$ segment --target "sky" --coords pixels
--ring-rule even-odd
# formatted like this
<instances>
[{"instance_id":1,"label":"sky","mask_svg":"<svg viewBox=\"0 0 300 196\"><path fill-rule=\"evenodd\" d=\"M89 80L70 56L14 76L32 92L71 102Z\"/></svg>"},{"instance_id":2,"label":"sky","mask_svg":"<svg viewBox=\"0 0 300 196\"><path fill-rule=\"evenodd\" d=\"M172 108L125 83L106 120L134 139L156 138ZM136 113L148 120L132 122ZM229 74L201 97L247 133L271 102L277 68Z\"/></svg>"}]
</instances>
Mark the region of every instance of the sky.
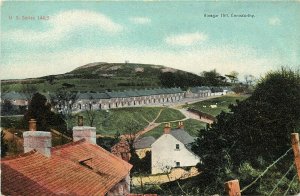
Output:
<instances>
[{"instance_id":1,"label":"sky","mask_svg":"<svg viewBox=\"0 0 300 196\"><path fill-rule=\"evenodd\" d=\"M1 50L0 79L18 79L65 73L85 64L96 62L120 63L125 62L163 65L199 74L200 72L215 69L222 74L227 74L233 71L239 72L240 79L247 74L251 74L257 77L263 76L266 72L279 69L282 65L296 69L300 67L300 1L278 2L269 2L191 1L92 1L85 2L75 1L2 1L1 6Z\"/></svg>"}]
</instances>

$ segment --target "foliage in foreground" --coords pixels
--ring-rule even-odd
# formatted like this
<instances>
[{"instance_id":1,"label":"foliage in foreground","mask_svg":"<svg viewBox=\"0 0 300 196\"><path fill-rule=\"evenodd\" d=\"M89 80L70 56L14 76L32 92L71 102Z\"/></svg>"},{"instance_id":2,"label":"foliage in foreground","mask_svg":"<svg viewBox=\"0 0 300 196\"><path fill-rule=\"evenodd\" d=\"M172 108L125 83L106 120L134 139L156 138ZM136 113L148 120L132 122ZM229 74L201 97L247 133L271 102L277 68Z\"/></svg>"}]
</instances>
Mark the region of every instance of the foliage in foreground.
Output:
<instances>
[{"instance_id":1,"label":"foliage in foreground","mask_svg":"<svg viewBox=\"0 0 300 196\"><path fill-rule=\"evenodd\" d=\"M239 179L242 188L249 184L255 179L272 163L283 154L291 147L290 140L290 133L297 131L299 132L300 118L300 77L299 73L286 69L267 74L258 84L252 96L245 100L230 106L231 113L222 113L216 118L219 120L206 130L202 130L193 149L193 151L201 157L202 163L197 165L198 169L203 172L198 178L188 186L197 186L202 193L210 194L223 193L224 189L224 182L233 179ZM290 150L285 157L273 167L259 180L249 188L242 193L244 194L264 195L270 193L280 179L288 170L293 163L293 157ZM274 192L277 194L283 194L290 187L288 194L293 194L300 191L300 187L296 181L291 182L296 172L292 171L285 176Z\"/></svg>"}]
</instances>

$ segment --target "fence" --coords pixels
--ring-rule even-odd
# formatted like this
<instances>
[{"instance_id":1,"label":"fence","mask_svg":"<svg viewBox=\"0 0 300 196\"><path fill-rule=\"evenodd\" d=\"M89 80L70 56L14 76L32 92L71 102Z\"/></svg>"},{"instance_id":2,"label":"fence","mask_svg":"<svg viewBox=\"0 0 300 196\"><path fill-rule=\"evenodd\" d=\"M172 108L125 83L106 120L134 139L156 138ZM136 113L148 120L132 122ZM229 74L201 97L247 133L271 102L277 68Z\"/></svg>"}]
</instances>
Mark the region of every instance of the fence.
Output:
<instances>
[{"instance_id":1,"label":"fence","mask_svg":"<svg viewBox=\"0 0 300 196\"><path fill-rule=\"evenodd\" d=\"M189 111L195 114L199 115L200 120L202 118L204 118L212 121L216 121L216 117L215 117L211 115L197 110L190 108L188 108L188 112Z\"/></svg>"},{"instance_id":2,"label":"fence","mask_svg":"<svg viewBox=\"0 0 300 196\"><path fill-rule=\"evenodd\" d=\"M241 190L240 187L239 182L237 179L229 181L224 184L225 185L225 189L228 195L231 196L241 196L242 193L253 185L266 174L269 170L271 168L275 165L281 160L293 149L294 157L294 162L289 168L285 174L281 177L268 195L272 195L286 176L290 173L294 166L294 163L297 170L297 172L292 179L292 180L289 184L287 189L284 194L284 196L287 195L287 194L290 189L293 182L296 178L297 175L300 183L300 155L299 138L299 134L297 133L292 133L291 135L291 139L292 147L289 149L281 156L271 164L253 181L248 185L246 186Z\"/></svg>"}]
</instances>

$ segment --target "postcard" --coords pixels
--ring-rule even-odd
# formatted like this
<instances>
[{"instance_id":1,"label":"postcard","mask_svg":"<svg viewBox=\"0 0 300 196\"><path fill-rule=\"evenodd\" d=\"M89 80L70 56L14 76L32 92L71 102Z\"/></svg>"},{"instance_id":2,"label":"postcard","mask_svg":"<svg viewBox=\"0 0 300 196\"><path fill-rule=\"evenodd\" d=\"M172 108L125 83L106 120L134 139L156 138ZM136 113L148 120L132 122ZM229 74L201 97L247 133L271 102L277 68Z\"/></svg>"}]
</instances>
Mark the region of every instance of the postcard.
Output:
<instances>
[{"instance_id":1,"label":"postcard","mask_svg":"<svg viewBox=\"0 0 300 196\"><path fill-rule=\"evenodd\" d=\"M77 195L215 195L283 195L300 193L298 177L300 173L299 144L300 118L299 114L300 84L300 1L149 1L1 1L1 64L0 68L1 92L1 193L5 195L33 195L54 194Z\"/></svg>"}]
</instances>

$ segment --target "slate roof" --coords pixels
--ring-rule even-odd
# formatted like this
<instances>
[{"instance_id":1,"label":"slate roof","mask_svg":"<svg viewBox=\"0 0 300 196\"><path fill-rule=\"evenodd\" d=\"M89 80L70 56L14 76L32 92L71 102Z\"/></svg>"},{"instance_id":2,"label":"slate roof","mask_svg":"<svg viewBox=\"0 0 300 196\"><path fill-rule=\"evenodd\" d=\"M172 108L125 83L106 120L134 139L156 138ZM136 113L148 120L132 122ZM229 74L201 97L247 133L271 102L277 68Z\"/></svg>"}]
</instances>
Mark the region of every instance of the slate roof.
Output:
<instances>
[{"instance_id":1,"label":"slate roof","mask_svg":"<svg viewBox=\"0 0 300 196\"><path fill-rule=\"evenodd\" d=\"M137 90L127 90L129 91L124 91L125 94L129 97L138 97L139 95Z\"/></svg>"},{"instance_id":2,"label":"slate roof","mask_svg":"<svg viewBox=\"0 0 300 196\"><path fill-rule=\"evenodd\" d=\"M110 98L107 93L94 93L93 96L94 99L109 99Z\"/></svg>"},{"instance_id":3,"label":"slate roof","mask_svg":"<svg viewBox=\"0 0 300 196\"><path fill-rule=\"evenodd\" d=\"M126 162L96 145L88 143L84 139L79 141L71 143L52 149L51 156L50 158L46 157L34 150L13 158L2 159L1 162L1 181L2 193L6 195L105 195L111 188L125 177L129 172L132 166Z\"/></svg>"},{"instance_id":4,"label":"slate roof","mask_svg":"<svg viewBox=\"0 0 300 196\"><path fill-rule=\"evenodd\" d=\"M160 88L146 89L134 90L120 91L116 91L100 93L79 93L78 96L79 99L101 99L120 98L134 97L147 96L164 94L168 94L183 93L184 91L180 88L174 87L176 88Z\"/></svg>"},{"instance_id":5,"label":"slate roof","mask_svg":"<svg viewBox=\"0 0 300 196\"><path fill-rule=\"evenodd\" d=\"M218 92L223 92L223 88L221 87L212 87L211 90L213 93Z\"/></svg>"},{"instance_id":6,"label":"slate roof","mask_svg":"<svg viewBox=\"0 0 300 196\"><path fill-rule=\"evenodd\" d=\"M16 92L7 92L9 93L4 93L1 95L1 99L14 100L27 100L27 96L26 98L25 94Z\"/></svg>"},{"instance_id":7,"label":"slate roof","mask_svg":"<svg viewBox=\"0 0 300 196\"><path fill-rule=\"evenodd\" d=\"M155 142L155 138L151 136L147 136L147 137L138 138L134 143L134 145L135 149L139 149L150 148L153 143Z\"/></svg>"},{"instance_id":8,"label":"slate roof","mask_svg":"<svg viewBox=\"0 0 300 196\"><path fill-rule=\"evenodd\" d=\"M196 138L191 136L185 131L182 129L175 129L171 131L171 135L175 137L175 138L181 142L186 145L194 142Z\"/></svg>"},{"instance_id":9,"label":"slate roof","mask_svg":"<svg viewBox=\"0 0 300 196\"><path fill-rule=\"evenodd\" d=\"M123 98L127 97L125 93L120 91L114 91L110 92L106 92L107 95L111 98Z\"/></svg>"},{"instance_id":10,"label":"slate roof","mask_svg":"<svg viewBox=\"0 0 300 196\"><path fill-rule=\"evenodd\" d=\"M78 99L89 99L93 98L93 93L80 93L82 92L78 93L78 97L77 95Z\"/></svg>"},{"instance_id":11,"label":"slate roof","mask_svg":"<svg viewBox=\"0 0 300 196\"><path fill-rule=\"evenodd\" d=\"M206 86L199 86L201 87L198 86L196 87L194 87L190 88L191 92L196 93L198 93L202 91L209 91L212 89Z\"/></svg>"}]
</instances>

